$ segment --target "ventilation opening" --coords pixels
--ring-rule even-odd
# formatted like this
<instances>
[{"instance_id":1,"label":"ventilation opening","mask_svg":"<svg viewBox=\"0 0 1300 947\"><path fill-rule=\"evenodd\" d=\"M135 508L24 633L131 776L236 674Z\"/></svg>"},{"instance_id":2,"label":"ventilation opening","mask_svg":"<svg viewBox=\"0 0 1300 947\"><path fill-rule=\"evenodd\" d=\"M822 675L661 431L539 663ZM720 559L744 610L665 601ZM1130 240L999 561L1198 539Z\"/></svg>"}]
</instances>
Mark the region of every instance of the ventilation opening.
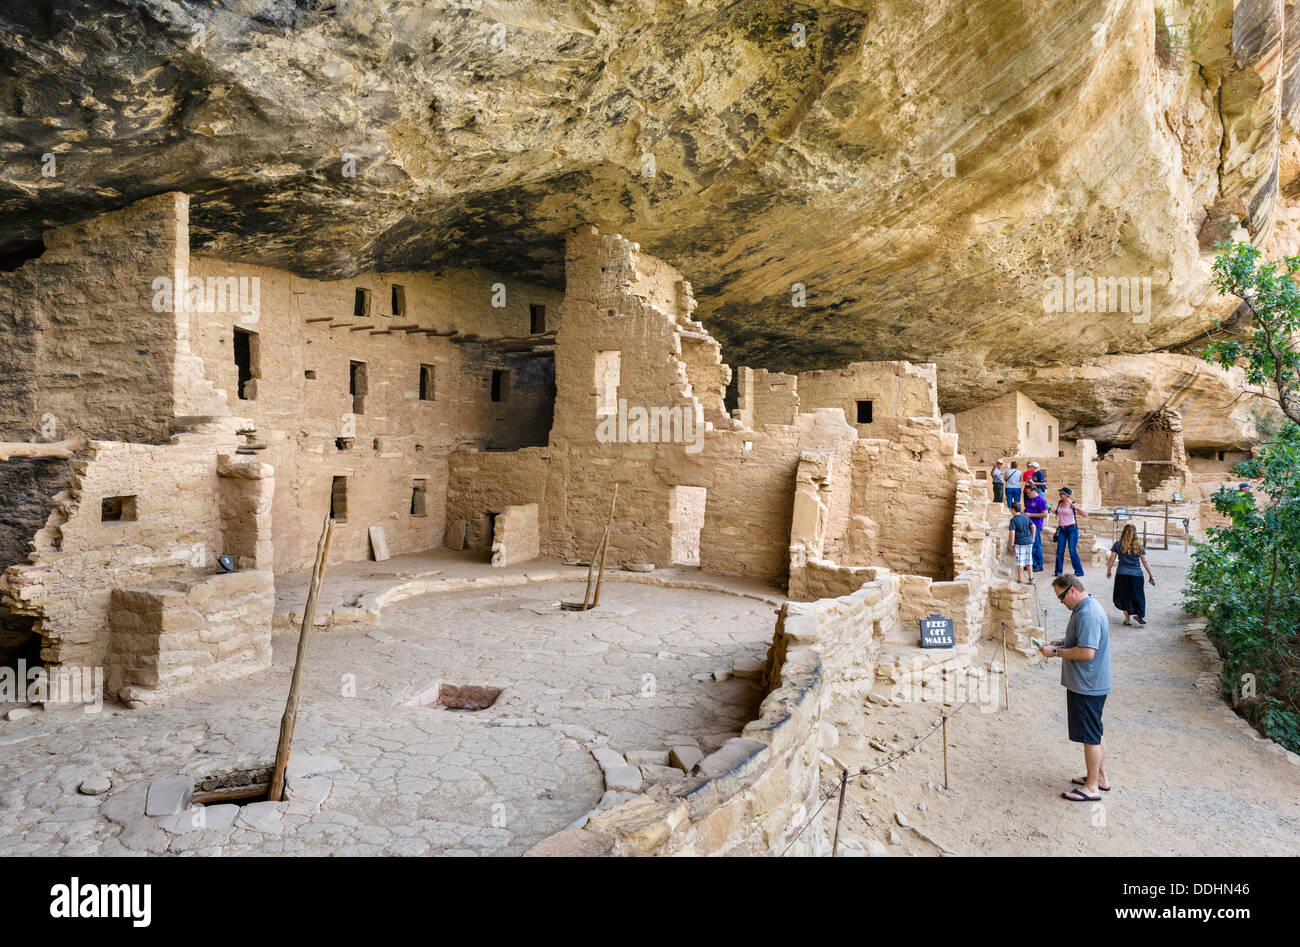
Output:
<instances>
[{"instance_id":1,"label":"ventilation opening","mask_svg":"<svg viewBox=\"0 0 1300 947\"><path fill-rule=\"evenodd\" d=\"M258 366L259 347L256 333L241 329L234 328L234 354L237 371L237 392L239 400L254 400L256 396L254 381L259 375Z\"/></svg>"},{"instance_id":2,"label":"ventilation opening","mask_svg":"<svg viewBox=\"0 0 1300 947\"><path fill-rule=\"evenodd\" d=\"M412 516L427 516L427 485L426 481L417 481L413 487L411 500L410 511Z\"/></svg>"},{"instance_id":3,"label":"ventilation opening","mask_svg":"<svg viewBox=\"0 0 1300 947\"><path fill-rule=\"evenodd\" d=\"M393 284L391 292L391 311L394 316L405 316L407 311L406 306L406 299L404 286Z\"/></svg>"},{"instance_id":4,"label":"ventilation opening","mask_svg":"<svg viewBox=\"0 0 1300 947\"><path fill-rule=\"evenodd\" d=\"M419 391L419 400L426 401L431 401L435 400L435 387L436 377L435 366L430 364L421 364L420 368Z\"/></svg>"},{"instance_id":5,"label":"ventilation opening","mask_svg":"<svg viewBox=\"0 0 1300 947\"><path fill-rule=\"evenodd\" d=\"M224 773L213 774L196 779L191 801L196 804L207 805L234 804L240 806L265 800L269 792L273 769L272 764L252 769L242 769Z\"/></svg>"},{"instance_id":6,"label":"ventilation opening","mask_svg":"<svg viewBox=\"0 0 1300 947\"><path fill-rule=\"evenodd\" d=\"M335 476L332 481L330 505L330 518L338 522L347 522L347 478L343 476Z\"/></svg>"},{"instance_id":7,"label":"ventilation opening","mask_svg":"<svg viewBox=\"0 0 1300 947\"><path fill-rule=\"evenodd\" d=\"M359 415L364 414L365 400L367 389L366 363L357 361L350 361L350 368L349 391L352 397L352 413Z\"/></svg>"},{"instance_id":8,"label":"ventilation opening","mask_svg":"<svg viewBox=\"0 0 1300 947\"><path fill-rule=\"evenodd\" d=\"M316 380L316 374L315 370L304 370L304 378L308 380Z\"/></svg>"},{"instance_id":9,"label":"ventilation opening","mask_svg":"<svg viewBox=\"0 0 1300 947\"><path fill-rule=\"evenodd\" d=\"M674 565L700 566L700 536L704 522L707 499L707 489L702 487L675 486L670 489L671 558Z\"/></svg>"},{"instance_id":10,"label":"ventilation opening","mask_svg":"<svg viewBox=\"0 0 1300 947\"><path fill-rule=\"evenodd\" d=\"M367 317L370 313L370 308L371 294L368 289L356 288L354 298L354 311L353 315L359 317Z\"/></svg>"},{"instance_id":11,"label":"ventilation opening","mask_svg":"<svg viewBox=\"0 0 1300 947\"><path fill-rule=\"evenodd\" d=\"M505 370L493 370L491 377L491 402L501 402L505 400L508 394L509 382L509 372Z\"/></svg>"},{"instance_id":12,"label":"ventilation opening","mask_svg":"<svg viewBox=\"0 0 1300 947\"><path fill-rule=\"evenodd\" d=\"M1026 421L1025 424L1025 435L1026 439L1030 438L1030 422Z\"/></svg>"},{"instance_id":13,"label":"ventilation opening","mask_svg":"<svg viewBox=\"0 0 1300 947\"><path fill-rule=\"evenodd\" d=\"M530 306L530 332L533 334L541 334L546 332L546 325L545 306L534 304Z\"/></svg>"},{"instance_id":14,"label":"ventilation opening","mask_svg":"<svg viewBox=\"0 0 1300 947\"><path fill-rule=\"evenodd\" d=\"M867 424L872 423L873 411L873 403L869 400L860 400L856 402L856 418L858 424Z\"/></svg>"},{"instance_id":15,"label":"ventilation opening","mask_svg":"<svg viewBox=\"0 0 1300 947\"><path fill-rule=\"evenodd\" d=\"M336 449L340 451L348 451L352 449L355 442L355 438L341 437L335 439Z\"/></svg>"},{"instance_id":16,"label":"ventilation opening","mask_svg":"<svg viewBox=\"0 0 1300 947\"><path fill-rule=\"evenodd\" d=\"M475 711L487 709L492 706L503 692L503 688L485 685L465 685L459 686L438 682L416 695L410 702L414 706L457 711Z\"/></svg>"},{"instance_id":17,"label":"ventilation opening","mask_svg":"<svg viewBox=\"0 0 1300 947\"><path fill-rule=\"evenodd\" d=\"M137 496L115 496L103 498L101 502L101 522L133 521L137 520Z\"/></svg>"}]
</instances>

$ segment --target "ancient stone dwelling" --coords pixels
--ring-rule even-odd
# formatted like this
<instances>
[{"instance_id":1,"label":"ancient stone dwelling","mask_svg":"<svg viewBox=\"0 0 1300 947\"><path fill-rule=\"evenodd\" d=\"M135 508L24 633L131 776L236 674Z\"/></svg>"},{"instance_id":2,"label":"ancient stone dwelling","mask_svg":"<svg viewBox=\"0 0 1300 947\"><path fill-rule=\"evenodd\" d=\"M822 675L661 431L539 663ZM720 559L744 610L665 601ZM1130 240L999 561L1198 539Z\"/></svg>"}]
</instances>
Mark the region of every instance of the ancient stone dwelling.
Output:
<instances>
[{"instance_id":1,"label":"ancient stone dwelling","mask_svg":"<svg viewBox=\"0 0 1300 947\"><path fill-rule=\"evenodd\" d=\"M1108 495L1146 503L1188 469L1176 411L1153 416L1131 446L1099 465L1093 441L1063 442L1056 419L1017 392L956 417L956 431L939 414L935 365L885 361L793 374L726 365L719 343L692 316L696 301L683 274L622 237L582 225L566 237L562 292L483 270L371 274L326 283L271 268L190 253L187 195L169 192L46 234L44 252L0 278L0 304L11 313L3 347L25 367L0 381L4 492L2 597L5 657L44 663L51 672L102 666L107 696L136 709L270 670L277 583L310 567L325 517L335 522L331 565L444 548L489 567L591 560L618 487L608 568L682 568L755 582L785 594L760 677L765 695L758 717L704 760L670 771L683 778L610 809L605 832L574 825L538 851L773 851L790 843L817 790L820 703L908 673L920 620L936 612L952 618L958 658L1004 622L1019 643L1035 622L1030 594L995 578L1004 524L988 503L987 454L1038 459L1093 504ZM663 830L628 842L621 818L655 821ZM969 438L978 472L958 450L958 437ZM814 851L825 842L818 828L802 843Z\"/></svg>"}]
</instances>

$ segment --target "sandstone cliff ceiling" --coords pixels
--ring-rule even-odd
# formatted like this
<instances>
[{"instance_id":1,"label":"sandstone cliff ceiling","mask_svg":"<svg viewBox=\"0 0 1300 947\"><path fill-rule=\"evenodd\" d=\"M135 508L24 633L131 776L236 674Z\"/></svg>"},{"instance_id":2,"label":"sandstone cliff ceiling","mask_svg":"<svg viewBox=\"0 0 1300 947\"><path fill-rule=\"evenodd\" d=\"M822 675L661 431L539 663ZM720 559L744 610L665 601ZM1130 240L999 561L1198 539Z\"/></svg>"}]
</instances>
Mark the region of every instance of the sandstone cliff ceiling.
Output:
<instances>
[{"instance_id":1,"label":"sandstone cliff ceiling","mask_svg":"<svg viewBox=\"0 0 1300 947\"><path fill-rule=\"evenodd\" d=\"M1041 381L1111 355L1112 396L1150 373L1140 353L1176 348L1199 335L1208 316L1232 312L1207 284L1211 242L1244 228L1258 242L1295 253L1298 227L1287 195L1300 167L1292 125L1300 19L1278 0L1197 0L1155 6L1148 0L901 0L825 3L542 0L449 3L367 0L228 0L206 3L159 0L31 1L0 12L0 249L21 254L46 229L174 188L191 193L193 249L331 278L368 270L435 269L479 263L559 286L564 232L583 221L622 233L686 271L729 362L787 370L833 366L857 359L903 358L939 362L944 409L959 410L997 394L994 385L1038 376L1037 398L1079 430L1123 428L1107 399ZM1150 316L1045 312L1044 281L1068 273L1152 280ZM806 306L792 306L793 284L805 286ZM52 153L57 173L41 175Z\"/></svg>"}]
</instances>

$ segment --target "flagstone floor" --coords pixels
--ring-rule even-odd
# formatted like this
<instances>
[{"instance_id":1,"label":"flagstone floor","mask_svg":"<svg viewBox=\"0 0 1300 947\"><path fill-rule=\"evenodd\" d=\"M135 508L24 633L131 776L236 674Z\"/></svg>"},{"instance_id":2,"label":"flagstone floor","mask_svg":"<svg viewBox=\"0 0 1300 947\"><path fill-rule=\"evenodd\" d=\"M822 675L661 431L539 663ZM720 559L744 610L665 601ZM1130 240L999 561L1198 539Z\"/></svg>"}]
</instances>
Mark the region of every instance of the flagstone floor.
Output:
<instances>
[{"instance_id":1,"label":"flagstone floor","mask_svg":"<svg viewBox=\"0 0 1300 947\"><path fill-rule=\"evenodd\" d=\"M694 736L706 753L736 733L758 708L757 681L726 676L734 660L762 658L772 637L774 598L749 588L744 594L607 581L599 611L560 612L553 603L582 599L583 585L557 565L559 581L527 581L519 569L509 574L522 584L391 597L374 624L345 624L317 631L312 640L290 771L294 801L160 817L144 815L150 781L272 761L296 648L297 631L276 631L272 672L195 691L157 706L131 710L109 704L89 715L78 709L45 710L17 721L0 721L0 855L121 854L517 854L593 809L604 793L601 771L590 751L602 746L621 751L662 748L668 735ZM391 589L417 573L376 575L374 562L333 573L322 608L325 615L376 588ZM505 688L492 708L460 711L407 704L414 696L438 681ZM78 792L83 780L111 779L111 790L98 796ZM500 570L460 565L461 574L500 577ZM684 569L682 580L705 585L710 581ZM283 609L293 608L292 579Z\"/></svg>"}]
</instances>

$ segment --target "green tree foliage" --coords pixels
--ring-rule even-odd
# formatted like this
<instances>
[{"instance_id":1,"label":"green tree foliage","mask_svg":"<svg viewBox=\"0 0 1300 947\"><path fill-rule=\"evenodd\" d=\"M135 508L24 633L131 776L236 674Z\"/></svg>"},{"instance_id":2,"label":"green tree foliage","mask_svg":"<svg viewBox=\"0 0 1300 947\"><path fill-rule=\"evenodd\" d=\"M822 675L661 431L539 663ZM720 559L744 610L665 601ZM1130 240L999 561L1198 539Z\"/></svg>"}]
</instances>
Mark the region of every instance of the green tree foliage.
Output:
<instances>
[{"instance_id":1,"label":"green tree foliage","mask_svg":"<svg viewBox=\"0 0 1300 947\"><path fill-rule=\"evenodd\" d=\"M1224 689L1239 696L1239 710L1265 734L1295 752L1300 752L1300 423L1300 353L1295 342L1300 328L1300 290L1293 279L1300 270L1300 257L1287 258L1281 263L1259 263L1259 252L1246 244L1224 243L1214 265L1215 281L1221 292L1241 298L1253 315L1250 338L1215 338L1202 356L1225 367L1242 365L1250 382L1270 389L1290 421L1279 427L1265 427L1265 439L1252 458L1233 467L1236 476L1260 482L1258 491L1224 487L1212 497L1215 508L1232 521L1230 526L1209 528L1205 541L1195 544L1192 567L1184 593L1184 608L1208 617L1207 631L1224 659Z\"/></svg>"},{"instance_id":2,"label":"green tree foliage","mask_svg":"<svg viewBox=\"0 0 1300 947\"><path fill-rule=\"evenodd\" d=\"M1300 309L1300 289L1295 280L1300 268L1300 256L1287 257L1281 262L1259 262L1260 252L1249 244L1230 242L1216 243L1218 254L1213 265L1213 281L1222 294L1239 297L1252 315L1252 335L1248 338L1214 338L1203 354L1206 359L1227 368L1237 365L1244 367L1249 383L1265 387L1265 396L1277 401L1283 412L1293 422L1300 423Z\"/></svg>"}]
</instances>

